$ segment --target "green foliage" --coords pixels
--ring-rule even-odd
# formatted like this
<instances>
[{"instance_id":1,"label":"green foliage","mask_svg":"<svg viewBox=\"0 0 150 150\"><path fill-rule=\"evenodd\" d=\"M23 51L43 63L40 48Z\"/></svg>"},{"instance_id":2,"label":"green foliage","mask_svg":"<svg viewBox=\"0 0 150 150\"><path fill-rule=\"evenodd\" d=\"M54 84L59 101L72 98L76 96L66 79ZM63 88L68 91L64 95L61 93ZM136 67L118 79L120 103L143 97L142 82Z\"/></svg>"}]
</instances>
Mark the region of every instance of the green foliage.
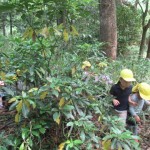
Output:
<instances>
[{"instance_id":1,"label":"green foliage","mask_svg":"<svg viewBox=\"0 0 150 150\"><path fill-rule=\"evenodd\" d=\"M128 7L126 6L121 6L117 7L117 17L118 31L118 46L119 54L128 54L128 51L127 46L130 45L134 45L138 44L140 39L140 35L141 19L141 13L136 9L132 6Z\"/></svg>"},{"instance_id":2,"label":"green foliage","mask_svg":"<svg viewBox=\"0 0 150 150\"><path fill-rule=\"evenodd\" d=\"M122 132L122 131L117 128L113 128L112 126L110 134L105 136L103 139L105 142L110 140L111 142L111 146L110 144L111 149L115 149L113 150L118 149L118 150L122 149L120 150L125 149L129 150L131 149L136 150L136 149L140 150L139 145L140 144L136 142L135 139L140 139L137 137L132 135L131 132L127 131Z\"/></svg>"},{"instance_id":3,"label":"green foliage","mask_svg":"<svg viewBox=\"0 0 150 150\"><path fill-rule=\"evenodd\" d=\"M10 105L9 110L16 110L14 117L18 131L14 135L14 139L13 148L23 150L40 149L85 149L90 150L94 147L100 149L105 148L106 144L101 144L102 140L116 149L121 146L126 149L138 147L133 140L134 137L127 131L121 133L122 125L119 120L112 116L112 97L109 96L109 91L111 84L100 78L97 82L95 77L108 76L115 84L119 78L119 73L121 69L126 68L132 69L138 82L145 81L150 82L149 77L149 70L150 64L148 60L141 59L139 60L135 57L118 58L117 61L109 62L102 51L103 43L97 42L99 26L98 15L97 3L93 0L75 1L43 0L32 0L24 1L18 0L16 1L10 0L11 5L18 14L19 25L16 26L22 37L15 36L11 38L0 38L1 53L0 54L0 78L5 81L7 86L3 88L11 97L8 101ZM138 38L139 20L139 13L134 10L127 7L118 8L119 48L126 48L129 44L133 44L138 41L135 37ZM87 82L82 80L83 71L81 68L82 62L86 60L90 61L92 66L90 71L94 74ZM63 13L65 13L65 23L57 26L56 20L61 18ZM106 68L102 68L97 65L101 62L108 64ZM2 139L2 146L6 149L9 144ZM5 5L6 10L11 10ZM132 142L129 145L128 141ZM19 85L23 86L21 89Z\"/></svg>"},{"instance_id":4,"label":"green foliage","mask_svg":"<svg viewBox=\"0 0 150 150\"><path fill-rule=\"evenodd\" d=\"M91 71L98 75L106 75L113 79L114 83L118 80L120 70L123 68L130 68L136 74L136 78L140 81L141 75L144 79L148 79L150 73L146 70L142 68L149 65L149 61L143 60L138 60L134 57L128 58L128 61L121 59L110 64L102 54L100 54L98 50L101 45L97 43L93 44L79 44L76 53L72 52L72 51L53 53L50 57L49 65L41 53L41 46L39 42L34 43L31 41L22 41L18 40L16 48L10 52L8 58L3 54L2 65L5 66L3 70L6 74L2 76L6 78L7 70L17 77L17 81L9 82L13 79L9 78L4 79L6 83L9 83L12 87L20 80L24 85L24 81L28 81L29 87L14 93L9 101L11 103L10 110L16 109L15 121L17 122L20 133L16 137L16 142L15 146L21 149L36 149L40 144L47 149L51 147L57 148L59 144L65 141L64 147L70 149L75 146L77 150L81 147L90 149L94 146L101 149L100 141L109 134L112 135L107 141L111 140L111 145L114 141L123 142L124 147L133 147L134 143L131 142L131 145L127 145L126 141L133 136L127 132L126 134L120 133L122 139L117 139L116 132L112 129L121 130L121 125L119 124L118 119L114 119L109 117L112 107L111 102L111 98L108 94L111 85L104 82L95 82L95 78L92 76L88 82L82 81L82 73L81 66L83 60L89 59L92 64ZM98 68L98 62L104 62L109 65L105 68ZM9 65L4 65L7 61L3 61L9 58ZM35 52L37 55L36 59L33 59ZM49 69L46 67L50 66L50 73L48 73ZM45 40L45 46L49 46ZM43 139L49 139L49 142L46 140L41 141ZM85 58L83 55L83 51L85 51ZM59 53L59 62L57 59ZM141 74L144 70L144 76ZM32 63L34 67L30 67ZM37 84L33 84L34 81Z\"/></svg>"},{"instance_id":5,"label":"green foliage","mask_svg":"<svg viewBox=\"0 0 150 150\"><path fill-rule=\"evenodd\" d=\"M10 147L15 145L14 144L13 140L12 135L8 135L4 132L1 132L0 137L0 149L2 150L6 150Z\"/></svg>"}]
</instances>

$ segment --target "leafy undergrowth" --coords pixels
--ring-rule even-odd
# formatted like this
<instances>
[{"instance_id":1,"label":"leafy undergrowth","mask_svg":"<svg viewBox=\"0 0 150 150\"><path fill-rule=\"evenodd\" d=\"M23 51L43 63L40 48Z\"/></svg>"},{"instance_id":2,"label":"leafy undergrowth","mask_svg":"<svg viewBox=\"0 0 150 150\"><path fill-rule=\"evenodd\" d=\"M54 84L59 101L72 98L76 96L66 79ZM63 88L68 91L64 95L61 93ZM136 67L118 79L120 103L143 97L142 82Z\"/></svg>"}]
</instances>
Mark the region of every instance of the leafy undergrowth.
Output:
<instances>
[{"instance_id":1,"label":"leafy undergrowth","mask_svg":"<svg viewBox=\"0 0 150 150\"><path fill-rule=\"evenodd\" d=\"M121 69L126 68L132 69L138 82L145 81L149 81L149 76L150 70L148 70L150 63L148 60L134 58L124 59L121 58L115 61L111 62L106 59L99 50L100 44L85 44L75 47L76 53L69 51L61 51L50 44L49 40L44 40L45 44L44 55L40 43L28 41L20 41L14 50L9 52L7 57L2 54L1 63L3 69L0 73L0 77L6 84L3 90L7 93L8 97L6 104L8 103L9 111L1 112L1 121L0 130L1 128L0 140L1 150L7 150L10 146L14 150L90 150L99 149L108 150L112 149L139 150L139 145L135 143L133 135L129 131L121 132L126 129L122 129L119 123L119 119L114 117L112 113L112 97L108 94L112 83L116 83L119 78L119 73ZM90 72L92 76L88 80L83 80L82 61L88 60L92 65ZM108 82L108 78L112 80L112 82ZM88 49L90 51L84 51Z\"/></svg>"},{"instance_id":2,"label":"leafy undergrowth","mask_svg":"<svg viewBox=\"0 0 150 150\"><path fill-rule=\"evenodd\" d=\"M14 149L15 149L13 146L15 142L17 143L18 141L14 141L13 137L16 135L17 131L16 125L14 122L14 111L2 110L0 110L1 115L0 120L1 123L0 128L0 143L1 147L0 148L3 150L8 150L13 148ZM63 132L59 126L52 126L50 130L49 128L46 133L42 138L41 145L42 143L41 148L39 146L39 149L43 150L52 149L57 149L56 146L57 144L58 146L60 142L63 138ZM150 129L149 125L150 121L150 116L148 115L146 115L142 122L143 122L140 132L140 138L143 140L140 142L141 148L141 150L149 150L150 148ZM92 122L96 123L95 124L99 129L103 127L107 133L107 129L101 124L96 120L98 120L98 116L93 114ZM110 142L108 139L107 144L104 145L104 148L101 148L97 149L93 147L96 150L110 150L109 145L110 147ZM83 146L78 149L86 150L86 146L84 144ZM98 132L100 133L98 134L96 135L102 137L106 134ZM65 132L69 132L69 130L67 128ZM101 141L98 143L103 144L105 144ZM18 149L17 147L16 148L17 149Z\"/></svg>"}]
</instances>

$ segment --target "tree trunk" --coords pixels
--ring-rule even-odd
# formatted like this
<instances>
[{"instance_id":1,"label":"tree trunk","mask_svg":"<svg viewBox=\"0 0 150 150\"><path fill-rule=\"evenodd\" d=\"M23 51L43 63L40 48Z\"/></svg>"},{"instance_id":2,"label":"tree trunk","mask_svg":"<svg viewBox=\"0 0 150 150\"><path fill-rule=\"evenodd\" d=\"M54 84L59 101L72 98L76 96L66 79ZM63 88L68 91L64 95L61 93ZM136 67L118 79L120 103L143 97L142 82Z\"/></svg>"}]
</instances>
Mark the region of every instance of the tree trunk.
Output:
<instances>
[{"instance_id":1,"label":"tree trunk","mask_svg":"<svg viewBox=\"0 0 150 150\"><path fill-rule=\"evenodd\" d=\"M5 14L2 14L2 25L3 35L5 36L6 35L5 24Z\"/></svg>"},{"instance_id":2,"label":"tree trunk","mask_svg":"<svg viewBox=\"0 0 150 150\"><path fill-rule=\"evenodd\" d=\"M136 10L137 8L137 6L139 2L139 0L136 0L134 6Z\"/></svg>"},{"instance_id":3,"label":"tree trunk","mask_svg":"<svg viewBox=\"0 0 150 150\"><path fill-rule=\"evenodd\" d=\"M107 57L112 59L116 59L117 51L117 33L116 16L116 7L115 0L99 0L100 2L99 8L100 10L100 42L102 42L106 43L104 47L104 51L105 51Z\"/></svg>"},{"instance_id":4,"label":"tree trunk","mask_svg":"<svg viewBox=\"0 0 150 150\"><path fill-rule=\"evenodd\" d=\"M119 5L123 5L123 4L122 0L116 0L116 4Z\"/></svg>"},{"instance_id":5,"label":"tree trunk","mask_svg":"<svg viewBox=\"0 0 150 150\"><path fill-rule=\"evenodd\" d=\"M140 46L139 57L143 57L144 53L145 40L146 38L147 29L143 27L142 36L141 42Z\"/></svg>"},{"instance_id":6,"label":"tree trunk","mask_svg":"<svg viewBox=\"0 0 150 150\"><path fill-rule=\"evenodd\" d=\"M146 58L150 58L150 38L149 36L149 40L148 47L147 54Z\"/></svg>"},{"instance_id":7,"label":"tree trunk","mask_svg":"<svg viewBox=\"0 0 150 150\"><path fill-rule=\"evenodd\" d=\"M13 14L9 13L10 21L10 35L12 35L12 15Z\"/></svg>"},{"instance_id":8,"label":"tree trunk","mask_svg":"<svg viewBox=\"0 0 150 150\"><path fill-rule=\"evenodd\" d=\"M145 7L145 11L143 11L142 5L139 3L138 3L140 6L143 13L142 16L142 29L143 29L142 33L142 37L140 47L139 54L139 58L142 57L143 57L144 52L144 48L146 36L147 31L150 26L150 18L147 24L145 23L146 21L146 17L148 13L149 1L150 0L147 0L146 3Z\"/></svg>"}]
</instances>

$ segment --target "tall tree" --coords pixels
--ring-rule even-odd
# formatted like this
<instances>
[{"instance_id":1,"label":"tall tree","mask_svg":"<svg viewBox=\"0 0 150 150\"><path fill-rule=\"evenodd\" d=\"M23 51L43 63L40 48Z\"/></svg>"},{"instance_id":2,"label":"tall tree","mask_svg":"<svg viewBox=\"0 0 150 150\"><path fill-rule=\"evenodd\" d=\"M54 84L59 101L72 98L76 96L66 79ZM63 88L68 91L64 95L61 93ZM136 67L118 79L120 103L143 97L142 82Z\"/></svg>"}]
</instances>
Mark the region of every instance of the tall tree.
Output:
<instances>
[{"instance_id":1,"label":"tall tree","mask_svg":"<svg viewBox=\"0 0 150 150\"><path fill-rule=\"evenodd\" d=\"M150 35L149 37L148 45L147 56L146 57L150 59Z\"/></svg>"},{"instance_id":2,"label":"tall tree","mask_svg":"<svg viewBox=\"0 0 150 150\"><path fill-rule=\"evenodd\" d=\"M144 7L146 7L144 12L142 5L138 2L139 6L141 7L142 13L142 37L140 47L139 53L139 57L143 57L144 52L144 48L146 37L147 32L149 27L150 27L150 18L149 20L146 24L146 19L149 9L148 10L149 4L149 0L146 0L146 6Z\"/></svg>"},{"instance_id":3,"label":"tall tree","mask_svg":"<svg viewBox=\"0 0 150 150\"><path fill-rule=\"evenodd\" d=\"M105 52L107 57L111 58L112 59L116 59L117 51L117 32L116 15L116 7L115 0L99 0L100 4L99 3L100 15L100 42L104 42L106 43L104 47Z\"/></svg>"},{"instance_id":4,"label":"tall tree","mask_svg":"<svg viewBox=\"0 0 150 150\"><path fill-rule=\"evenodd\" d=\"M6 15L3 13L1 17L2 19L2 28L3 34L5 37L6 33Z\"/></svg>"},{"instance_id":5,"label":"tall tree","mask_svg":"<svg viewBox=\"0 0 150 150\"><path fill-rule=\"evenodd\" d=\"M9 15L10 21L9 19L10 25L10 35L12 35L12 31L13 25L12 24L13 20L12 22L12 15L10 11Z\"/></svg>"}]
</instances>

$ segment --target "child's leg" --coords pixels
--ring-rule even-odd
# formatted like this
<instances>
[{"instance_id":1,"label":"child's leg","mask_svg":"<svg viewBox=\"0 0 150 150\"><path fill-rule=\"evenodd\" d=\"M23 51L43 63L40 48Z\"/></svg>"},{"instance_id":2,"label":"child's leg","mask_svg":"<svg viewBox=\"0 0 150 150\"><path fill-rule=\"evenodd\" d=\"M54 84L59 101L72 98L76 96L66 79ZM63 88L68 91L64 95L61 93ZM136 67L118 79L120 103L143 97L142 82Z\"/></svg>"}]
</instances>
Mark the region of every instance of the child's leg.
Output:
<instances>
[{"instance_id":1,"label":"child's leg","mask_svg":"<svg viewBox=\"0 0 150 150\"><path fill-rule=\"evenodd\" d=\"M138 135L138 125L137 123L134 127L133 125L133 133L134 135Z\"/></svg>"},{"instance_id":2,"label":"child's leg","mask_svg":"<svg viewBox=\"0 0 150 150\"><path fill-rule=\"evenodd\" d=\"M118 117L122 119L122 123L123 123L125 127L126 125L127 113L127 111L116 111L116 112L118 116Z\"/></svg>"}]
</instances>

